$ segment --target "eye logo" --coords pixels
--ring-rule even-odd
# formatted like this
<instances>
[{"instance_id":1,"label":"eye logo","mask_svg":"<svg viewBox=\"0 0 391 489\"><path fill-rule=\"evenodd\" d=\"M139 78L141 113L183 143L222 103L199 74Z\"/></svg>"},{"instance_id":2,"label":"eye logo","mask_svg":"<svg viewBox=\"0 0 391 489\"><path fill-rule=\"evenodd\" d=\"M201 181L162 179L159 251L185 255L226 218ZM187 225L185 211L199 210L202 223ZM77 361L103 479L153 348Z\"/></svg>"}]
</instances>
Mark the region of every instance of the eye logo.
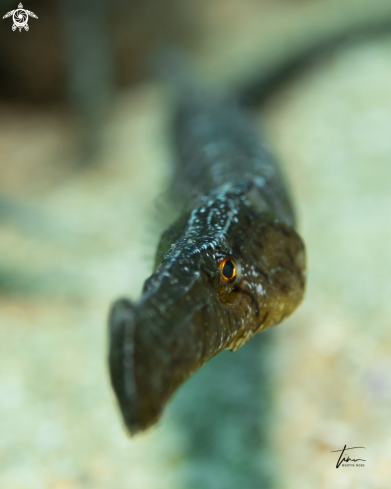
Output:
<instances>
[{"instance_id":1,"label":"eye logo","mask_svg":"<svg viewBox=\"0 0 391 489\"><path fill-rule=\"evenodd\" d=\"M19 3L18 8L9 12L3 16L3 19L7 18L11 16L13 17L13 21L12 30L14 31L18 28L20 33L23 27L27 32L29 30L28 21L29 16L38 19L38 16L32 12L28 10L24 9L22 3Z\"/></svg>"}]
</instances>

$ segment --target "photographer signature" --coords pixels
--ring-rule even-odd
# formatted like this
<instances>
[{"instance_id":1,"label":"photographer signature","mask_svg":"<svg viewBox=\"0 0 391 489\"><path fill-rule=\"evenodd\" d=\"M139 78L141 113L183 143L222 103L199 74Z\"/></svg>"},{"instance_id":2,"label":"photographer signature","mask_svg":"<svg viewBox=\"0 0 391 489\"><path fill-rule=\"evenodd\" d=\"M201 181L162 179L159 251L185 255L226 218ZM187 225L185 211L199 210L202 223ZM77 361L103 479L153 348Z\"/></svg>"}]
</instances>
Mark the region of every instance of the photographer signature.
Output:
<instances>
[{"instance_id":1,"label":"photographer signature","mask_svg":"<svg viewBox=\"0 0 391 489\"><path fill-rule=\"evenodd\" d=\"M347 449L346 444L342 450L336 450L331 452L341 452L341 453L336 465L336 468L339 468L342 463L351 461L352 462L363 461L367 461L363 459L351 459L348 455L347 458L342 458L346 450L350 450L354 449L363 448L365 449L365 447L354 447L348 448Z\"/></svg>"}]
</instances>

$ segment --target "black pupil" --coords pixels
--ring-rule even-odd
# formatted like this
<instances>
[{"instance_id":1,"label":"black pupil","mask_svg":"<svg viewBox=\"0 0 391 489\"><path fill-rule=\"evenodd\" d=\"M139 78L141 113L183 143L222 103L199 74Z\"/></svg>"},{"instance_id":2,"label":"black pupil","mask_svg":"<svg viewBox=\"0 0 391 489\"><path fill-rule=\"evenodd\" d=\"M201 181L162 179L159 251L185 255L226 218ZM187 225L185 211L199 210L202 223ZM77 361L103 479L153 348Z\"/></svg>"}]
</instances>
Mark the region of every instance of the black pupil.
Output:
<instances>
[{"instance_id":1,"label":"black pupil","mask_svg":"<svg viewBox=\"0 0 391 489\"><path fill-rule=\"evenodd\" d=\"M230 261L226 261L223 267L222 272L223 276L228 279L230 279L233 277L234 273L234 264Z\"/></svg>"}]
</instances>

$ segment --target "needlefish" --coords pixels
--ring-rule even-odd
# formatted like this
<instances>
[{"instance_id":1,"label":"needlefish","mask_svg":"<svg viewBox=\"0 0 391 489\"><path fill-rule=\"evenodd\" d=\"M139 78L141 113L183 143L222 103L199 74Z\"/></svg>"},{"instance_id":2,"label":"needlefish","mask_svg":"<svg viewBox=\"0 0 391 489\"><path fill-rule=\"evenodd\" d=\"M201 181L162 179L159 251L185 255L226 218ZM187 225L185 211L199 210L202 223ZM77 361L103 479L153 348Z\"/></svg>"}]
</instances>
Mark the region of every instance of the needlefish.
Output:
<instances>
[{"instance_id":1,"label":"needlefish","mask_svg":"<svg viewBox=\"0 0 391 489\"><path fill-rule=\"evenodd\" d=\"M157 423L166 404L177 389L209 360L224 349L234 352L258 333L278 324L293 313L303 298L306 278L304 243L295 229L295 217L288 192L275 158L262 137L258 134L250 117L231 98L200 89L187 89L178 98L173 128L177 159L174 182L179 182L177 191L183 195L184 209L178 220L163 233L156 253L155 270L144 285L141 297L135 304L128 299L120 299L113 304L109 318L110 330L109 362L111 381L127 428L132 435Z\"/></svg>"},{"instance_id":2,"label":"needlefish","mask_svg":"<svg viewBox=\"0 0 391 489\"><path fill-rule=\"evenodd\" d=\"M180 90L177 97L173 129L176 157L174 191L182 197L183 213L163 234L157 249L154 272L145 282L141 297L135 304L128 299L119 299L112 306L109 318L109 366L111 382L128 431L132 434L148 429L158 421L167 403L178 388L214 356L225 349L235 352L255 335L277 325L294 312L303 299L306 280L305 247L295 228L295 218L292 203L281 171L263 135L256 130L250 114L241 106L261 102L293 73L315 57L357 35L372 35L382 31L390 32L390 17L379 16L360 21L299 48L235 90L236 98L193 87Z\"/></svg>"},{"instance_id":3,"label":"needlefish","mask_svg":"<svg viewBox=\"0 0 391 489\"><path fill-rule=\"evenodd\" d=\"M295 228L295 217L289 193L280 169L263 135L256 130L250 114L244 107L262 102L283 82L313 59L357 35L372 35L382 31L389 32L391 22L389 16L359 21L291 51L283 58L234 90L235 96L226 96L194 86L186 77L177 95L173 131L177 161L174 178L174 192L182 197L183 212L180 218L163 233L156 253L155 271L145 282L141 298L134 304L128 299L117 300L112 306L109 321L109 365L111 381L128 431L132 434L145 430L158 421L168 401L179 387L213 357L225 349L235 351L250 340L254 335L280 323L293 313L303 299L306 280L305 247Z\"/></svg>"}]
</instances>

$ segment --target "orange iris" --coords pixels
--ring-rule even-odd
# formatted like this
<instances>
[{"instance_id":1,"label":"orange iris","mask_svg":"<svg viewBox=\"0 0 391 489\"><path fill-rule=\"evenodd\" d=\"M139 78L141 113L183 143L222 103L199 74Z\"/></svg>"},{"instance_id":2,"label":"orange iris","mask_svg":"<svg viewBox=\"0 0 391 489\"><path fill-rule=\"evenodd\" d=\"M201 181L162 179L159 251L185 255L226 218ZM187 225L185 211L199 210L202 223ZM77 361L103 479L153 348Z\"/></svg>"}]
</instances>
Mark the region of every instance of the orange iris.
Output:
<instances>
[{"instance_id":1,"label":"orange iris","mask_svg":"<svg viewBox=\"0 0 391 489\"><path fill-rule=\"evenodd\" d=\"M220 270L222 278L226 281L230 281L234 279L237 273L237 269L235 264L232 260L228 259L225 260L220 263Z\"/></svg>"}]
</instances>

